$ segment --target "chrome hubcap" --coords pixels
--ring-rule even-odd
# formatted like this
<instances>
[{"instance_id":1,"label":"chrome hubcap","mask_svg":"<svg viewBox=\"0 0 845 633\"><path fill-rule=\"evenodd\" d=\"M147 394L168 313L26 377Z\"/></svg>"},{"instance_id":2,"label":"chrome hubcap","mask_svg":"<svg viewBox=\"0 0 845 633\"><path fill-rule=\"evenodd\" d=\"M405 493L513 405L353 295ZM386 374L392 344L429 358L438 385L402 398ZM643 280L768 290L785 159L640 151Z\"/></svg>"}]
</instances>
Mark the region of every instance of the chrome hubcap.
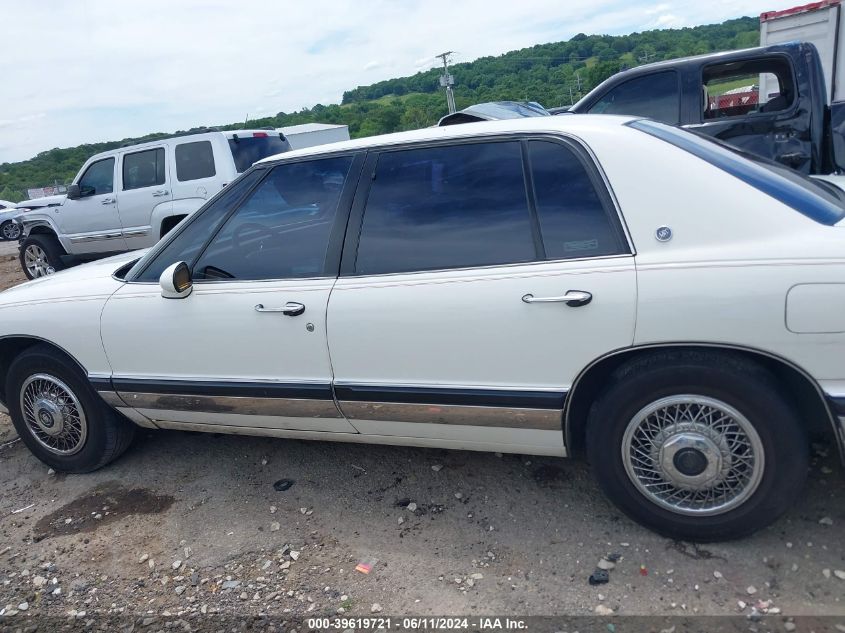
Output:
<instances>
[{"instance_id":1,"label":"chrome hubcap","mask_svg":"<svg viewBox=\"0 0 845 633\"><path fill-rule=\"evenodd\" d=\"M37 441L48 450L58 455L71 455L81 450L87 437L87 420L79 400L67 385L58 379L47 374L37 374L28 378L21 387L20 400L22 414L27 426Z\"/></svg>"},{"instance_id":2,"label":"chrome hubcap","mask_svg":"<svg viewBox=\"0 0 845 633\"><path fill-rule=\"evenodd\" d=\"M745 502L759 485L764 469L764 451L759 435L746 417L729 405L716 399L694 395L680 395L664 398L650 404L637 413L626 428L622 444L622 457L628 477L641 493L654 503L676 513L688 515L715 515L730 511Z\"/></svg>"},{"instance_id":3,"label":"chrome hubcap","mask_svg":"<svg viewBox=\"0 0 845 633\"><path fill-rule=\"evenodd\" d=\"M27 270L33 278L36 278L55 273L55 269L50 264L46 253L38 244L29 244L24 251L24 262Z\"/></svg>"},{"instance_id":4,"label":"chrome hubcap","mask_svg":"<svg viewBox=\"0 0 845 633\"><path fill-rule=\"evenodd\" d=\"M6 239L11 240L17 239L20 235L20 226L15 223L10 221L2 227L3 235Z\"/></svg>"}]
</instances>

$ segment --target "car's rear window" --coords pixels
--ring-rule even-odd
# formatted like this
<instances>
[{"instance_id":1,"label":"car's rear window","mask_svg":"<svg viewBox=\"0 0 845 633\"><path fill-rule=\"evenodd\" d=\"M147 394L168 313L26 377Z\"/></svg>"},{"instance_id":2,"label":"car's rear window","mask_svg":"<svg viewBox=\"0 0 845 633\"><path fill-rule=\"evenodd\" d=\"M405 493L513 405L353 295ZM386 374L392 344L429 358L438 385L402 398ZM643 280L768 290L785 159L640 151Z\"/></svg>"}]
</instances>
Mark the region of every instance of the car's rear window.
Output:
<instances>
[{"instance_id":1,"label":"car's rear window","mask_svg":"<svg viewBox=\"0 0 845 633\"><path fill-rule=\"evenodd\" d=\"M289 143L277 133L249 133L245 135L236 135L228 140L238 174L244 172L256 162L267 157L284 152L290 149Z\"/></svg>"},{"instance_id":2,"label":"car's rear window","mask_svg":"<svg viewBox=\"0 0 845 633\"><path fill-rule=\"evenodd\" d=\"M745 182L817 222L827 225L833 225L845 218L845 193L833 186L821 183L783 165L742 151L714 139L650 120L635 120L627 125L685 150Z\"/></svg>"}]
</instances>

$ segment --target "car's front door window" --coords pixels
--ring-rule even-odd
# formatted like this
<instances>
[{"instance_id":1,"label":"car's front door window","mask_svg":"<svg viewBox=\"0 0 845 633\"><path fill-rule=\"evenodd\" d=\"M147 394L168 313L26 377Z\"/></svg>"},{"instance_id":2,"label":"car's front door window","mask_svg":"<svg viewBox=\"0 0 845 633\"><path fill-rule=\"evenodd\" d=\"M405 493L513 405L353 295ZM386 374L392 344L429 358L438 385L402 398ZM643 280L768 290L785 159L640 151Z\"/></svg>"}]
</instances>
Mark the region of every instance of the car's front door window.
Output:
<instances>
[{"instance_id":1,"label":"car's front door window","mask_svg":"<svg viewBox=\"0 0 845 633\"><path fill-rule=\"evenodd\" d=\"M115 159L111 157L93 163L88 167L79 182L80 192L83 197L113 193L114 186L114 169Z\"/></svg>"},{"instance_id":2,"label":"car's front door window","mask_svg":"<svg viewBox=\"0 0 845 633\"><path fill-rule=\"evenodd\" d=\"M352 163L352 156L343 156L281 165L274 168L222 227L193 267L194 280L249 280L284 279L326 276L326 255L336 216L341 193Z\"/></svg>"}]
</instances>

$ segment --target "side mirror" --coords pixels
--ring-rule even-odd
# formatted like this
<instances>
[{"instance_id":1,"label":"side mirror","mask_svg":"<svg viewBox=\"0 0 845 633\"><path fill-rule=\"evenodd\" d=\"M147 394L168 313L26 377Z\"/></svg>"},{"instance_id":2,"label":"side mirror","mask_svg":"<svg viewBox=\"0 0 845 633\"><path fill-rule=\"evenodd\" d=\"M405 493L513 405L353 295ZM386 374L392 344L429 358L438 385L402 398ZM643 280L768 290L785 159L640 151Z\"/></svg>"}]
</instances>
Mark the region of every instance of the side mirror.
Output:
<instances>
[{"instance_id":1,"label":"side mirror","mask_svg":"<svg viewBox=\"0 0 845 633\"><path fill-rule=\"evenodd\" d=\"M81 198L81 192L79 184L72 184L67 186L67 189L66 193L67 199L71 200L75 200Z\"/></svg>"},{"instance_id":2,"label":"side mirror","mask_svg":"<svg viewBox=\"0 0 845 633\"><path fill-rule=\"evenodd\" d=\"M185 262L177 262L164 270L159 279L162 297L170 299L179 299L184 298L191 294L192 290L192 282L190 270Z\"/></svg>"}]
</instances>

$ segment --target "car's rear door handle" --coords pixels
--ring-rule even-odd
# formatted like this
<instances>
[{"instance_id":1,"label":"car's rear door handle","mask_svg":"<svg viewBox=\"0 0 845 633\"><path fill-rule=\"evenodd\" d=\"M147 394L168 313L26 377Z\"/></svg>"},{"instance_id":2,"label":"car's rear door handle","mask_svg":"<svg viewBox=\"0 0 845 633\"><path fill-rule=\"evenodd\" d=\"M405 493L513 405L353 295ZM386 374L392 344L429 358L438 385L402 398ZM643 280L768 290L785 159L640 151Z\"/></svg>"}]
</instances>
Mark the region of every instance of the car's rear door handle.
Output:
<instances>
[{"instance_id":1,"label":"car's rear door handle","mask_svg":"<svg viewBox=\"0 0 845 633\"><path fill-rule=\"evenodd\" d=\"M571 307L578 307L586 305L590 303L593 297L590 292L577 290L568 290L564 296L548 297L535 297L531 294L527 294L522 297L522 301L526 303L557 303L562 302Z\"/></svg>"},{"instance_id":2,"label":"car's rear door handle","mask_svg":"<svg viewBox=\"0 0 845 633\"><path fill-rule=\"evenodd\" d=\"M273 308L265 308L263 304L257 304L254 309L258 312L279 313L289 316L297 316L303 314L305 310L305 305L297 302L287 302L283 307Z\"/></svg>"}]
</instances>

